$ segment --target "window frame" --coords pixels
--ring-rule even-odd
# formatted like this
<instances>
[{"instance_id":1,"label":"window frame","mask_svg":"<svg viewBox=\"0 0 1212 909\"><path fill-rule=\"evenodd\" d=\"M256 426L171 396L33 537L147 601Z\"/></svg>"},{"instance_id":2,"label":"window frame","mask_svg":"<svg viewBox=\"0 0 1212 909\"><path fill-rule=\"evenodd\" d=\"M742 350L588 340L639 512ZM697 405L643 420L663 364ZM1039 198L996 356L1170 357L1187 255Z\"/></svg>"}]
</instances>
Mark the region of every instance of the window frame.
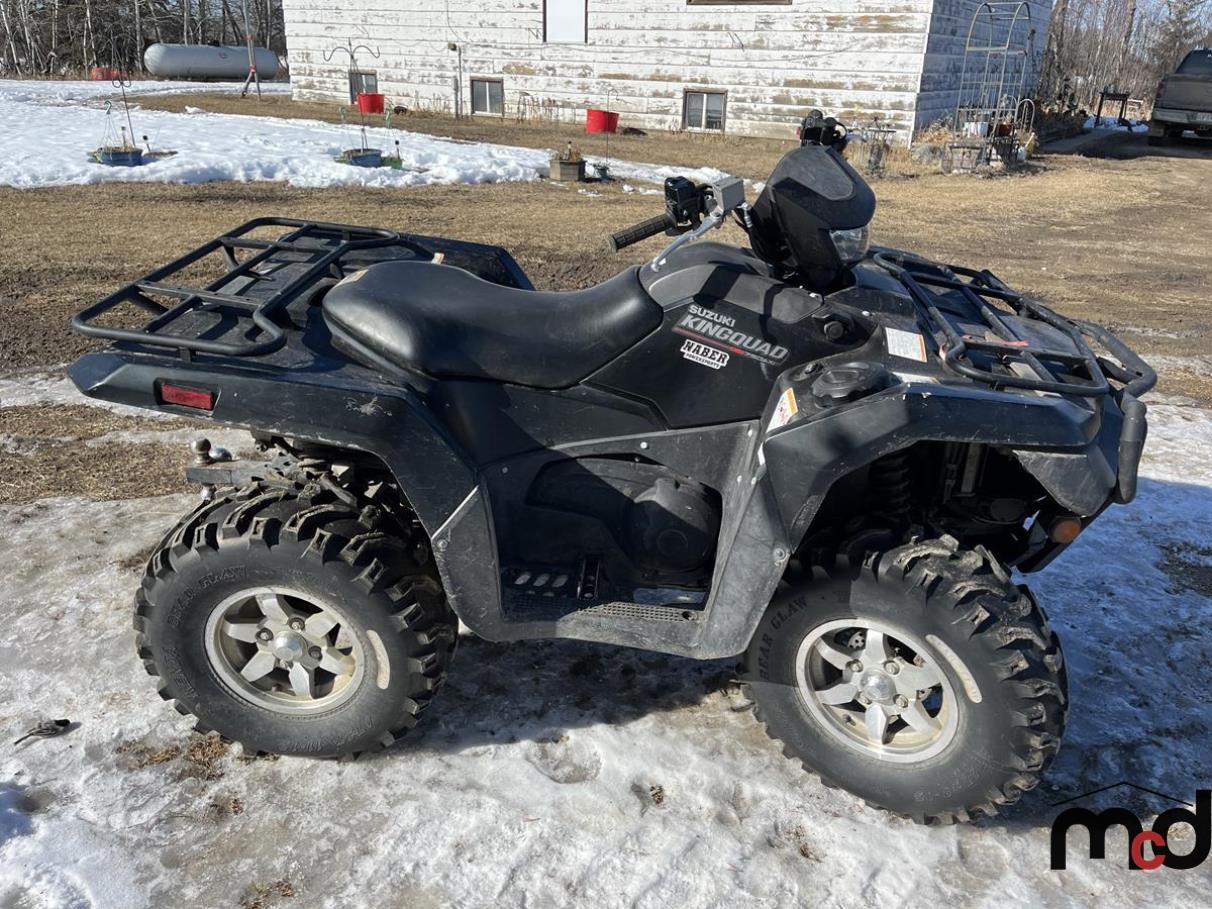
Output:
<instances>
[{"instance_id":1,"label":"window frame","mask_svg":"<svg viewBox=\"0 0 1212 909\"><path fill-rule=\"evenodd\" d=\"M545 45L549 44L548 29L548 6L549 0L541 0L542 8L542 43ZM584 0L583 25L583 29L584 33L582 43L589 44L589 0ZM569 45L579 43L577 42L555 42L559 45Z\"/></svg>"},{"instance_id":2,"label":"window frame","mask_svg":"<svg viewBox=\"0 0 1212 909\"><path fill-rule=\"evenodd\" d=\"M469 77L469 96L470 102L469 106L472 116L480 116L505 117L504 81L502 77ZM500 112L493 112L489 109L476 111L475 106L476 101L475 86L478 82L487 85L496 85L500 87ZM490 109L491 103L490 94L486 88L485 100Z\"/></svg>"},{"instance_id":3,"label":"window frame","mask_svg":"<svg viewBox=\"0 0 1212 909\"><path fill-rule=\"evenodd\" d=\"M727 126L728 91L724 90L717 90L697 88L683 88L682 129L702 133L725 134ZM706 126L707 114L707 96L717 96L722 99L719 130ZM689 99L691 95L703 95L702 112L702 125L698 126L689 124Z\"/></svg>"},{"instance_id":4,"label":"window frame","mask_svg":"<svg viewBox=\"0 0 1212 909\"><path fill-rule=\"evenodd\" d=\"M377 70L363 69L348 69L347 74L349 85L350 104L357 104L357 97L360 92L369 93L378 93L378 79ZM364 87L355 91L355 76L359 85L365 85L366 76L373 80L373 88L369 91Z\"/></svg>"}]
</instances>

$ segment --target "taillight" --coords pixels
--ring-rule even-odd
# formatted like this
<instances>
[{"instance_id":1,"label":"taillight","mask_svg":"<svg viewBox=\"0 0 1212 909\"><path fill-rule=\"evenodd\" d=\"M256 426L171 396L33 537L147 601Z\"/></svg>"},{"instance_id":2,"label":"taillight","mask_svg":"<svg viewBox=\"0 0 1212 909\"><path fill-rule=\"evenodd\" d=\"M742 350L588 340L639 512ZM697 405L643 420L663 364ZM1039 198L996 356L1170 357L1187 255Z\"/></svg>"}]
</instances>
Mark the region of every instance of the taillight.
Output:
<instances>
[{"instance_id":1,"label":"taillight","mask_svg":"<svg viewBox=\"0 0 1212 909\"><path fill-rule=\"evenodd\" d=\"M1156 93L1156 97L1160 98L1164 91L1168 82L1164 79L1159 82Z\"/></svg>"},{"instance_id":2,"label":"taillight","mask_svg":"<svg viewBox=\"0 0 1212 909\"><path fill-rule=\"evenodd\" d=\"M174 384L160 381L157 385L157 395L160 402L200 410L212 411L218 395L213 391Z\"/></svg>"}]
</instances>

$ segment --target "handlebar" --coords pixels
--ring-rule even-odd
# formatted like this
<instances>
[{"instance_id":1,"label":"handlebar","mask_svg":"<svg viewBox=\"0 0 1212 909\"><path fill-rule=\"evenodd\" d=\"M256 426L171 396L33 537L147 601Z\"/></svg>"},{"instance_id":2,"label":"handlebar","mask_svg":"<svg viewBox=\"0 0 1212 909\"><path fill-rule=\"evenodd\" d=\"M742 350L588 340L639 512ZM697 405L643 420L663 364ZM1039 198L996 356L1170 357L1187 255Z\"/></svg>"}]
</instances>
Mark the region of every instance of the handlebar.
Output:
<instances>
[{"instance_id":1,"label":"handlebar","mask_svg":"<svg viewBox=\"0 0 1212 909\"><path fill-rule=\"evenodd\" d=\"M609 239L611 251L616 252L626 247L662 233L668 229L677 226L667 213L646 220L640 223L613 233Z\"/></svg>"}]
</instances>

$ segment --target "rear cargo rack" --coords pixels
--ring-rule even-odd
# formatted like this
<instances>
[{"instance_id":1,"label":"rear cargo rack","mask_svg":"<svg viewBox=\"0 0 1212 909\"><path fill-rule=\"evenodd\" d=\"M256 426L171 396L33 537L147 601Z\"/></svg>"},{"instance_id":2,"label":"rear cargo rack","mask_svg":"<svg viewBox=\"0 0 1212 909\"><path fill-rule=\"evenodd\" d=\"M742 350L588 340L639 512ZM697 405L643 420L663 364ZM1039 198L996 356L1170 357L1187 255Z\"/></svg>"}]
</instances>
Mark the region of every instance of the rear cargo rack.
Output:
<instances>
[{"instance_id":1,"label":"rear cargo rack","mask_svg":"<svg viewBox=\"0 0 1212 909\"><path fill-rule=\"evenodd\" d=\"M84 334L113 341L175 349L188 362L196 352L242 358L272 353L286 344L286 332L293 322L283 310L298 300L314 298L316 291L334 283L350 272L378 261L406 258L424 261L443 261L469 268L486 279L510 286L529 288L531 284L510 257L499 248L443 239L415 236L384 229L271 217L254 219L163 266L81 311L72 320L73 327ZM136 329L97 324L97 318L127 303L153 315L150 321ZM189 284L190 273L218 267L219 273L198 287ZM252 234L277 228L286 231L275 238L261 238ZM157 301L156 296L170 300L170 306Z\"/></svg>"},{"instance_id":2,"label":"rear cargo rack","mask_svg":"<svg viewBox=\"0 0 1212 909\"><path fill-rule=\"evenodd\" d=\"M75 329L87 335L105 339L174 348L187 360L194 351L230 356L254 356L278 350L285 342L285 331L272 317L323 278L344 276L340 260L354 251L398 244L405 241L393 231L278 218L258 218L200 246L78 313L71 322ZM228 307L251 318L259 332L256 340L234 343L172 333L166 329L189 313L217 311ZM166 281L217 252L229 269L200 289ZM127 302L153 314L154 318L141 329L127 329L91 324L97 317ZM267 269L270 258L284 254L293 260L292 278L282 285L277 268ZM274 240L252 238L253 231L273 227L292 228L289 232ZM258 282L272 281L280 285L267 295L249 292ZM174 306L166 306L149 297L152 293L181 301ZM237 251L255 251L241 262ZM238 292L231 292L233 282L243 285Z\"/></svg>"},{"instance_id":3,"label":"rear cargo rack","mask_svg":"<svg viewBox=\"0 0 1212 909\"><path fill-rule=\"evenodd\" d=\"M1152 369L1107 330L1087 322L1065 319L1041 303L1014 291L989 271L932 262L898 252L880 251L872 255L875 262L896 277L910 294L930 335L944 337L939 349L945 366L962 376L991 385L1087 397L1103 396L1111 391L1107 375L1124 385L1127 392L1136 396L1145 392L1157 381ZM1031 342L1007 318L1012 316L1044 322L1072 340L1074 350L1063 350ZM978 316L994 337L960 333L941 309L955 307L943 294L957 294ZM1119 362L1095 355L1085 338L1093 339ZM983 354L991 365L985 366L975 360L972 354Z\"/></svg>"}]
</instances>

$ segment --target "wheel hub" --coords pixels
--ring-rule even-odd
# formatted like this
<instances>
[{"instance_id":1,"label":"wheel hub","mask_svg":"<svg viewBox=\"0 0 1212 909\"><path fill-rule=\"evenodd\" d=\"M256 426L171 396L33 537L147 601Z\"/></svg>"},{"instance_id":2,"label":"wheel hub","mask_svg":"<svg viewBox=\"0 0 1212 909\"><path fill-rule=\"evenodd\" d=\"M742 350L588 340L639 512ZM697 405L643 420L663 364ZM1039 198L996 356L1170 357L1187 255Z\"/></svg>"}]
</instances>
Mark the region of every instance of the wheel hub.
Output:
<instances>
[{"instance_id":1,"label":"wheel hub","mask_svg":"<svg viewBox=\"0 0 1212 909\"><path fill-rule=\"evenodd\" d=\"M279 713L295 714L331 709L348 699L357 689L365 670L361 645L342 612L311 595L285 588L263 587L240 591L216 605L208 618L205 635L207 657L220 679L239 697Z\"/></svg>"},{"instance_id":2,"label":"wheel hub","mask_svg":"<svg viewBox=\"0 0 1212 909\"><path fill-rule=\"evenodd\" d=\"M276 659L289 663L299 660L307 652L308 644L300 634L283 633L274 638L269 648Z\"/></svg>"},{"instance_id":3,"label":"wheel hub","mask_svg":"<svg viewBox=\"0 0 1212 909\"><path fill-rule=\"evenodd\" d=\"M944 750L954 737L958 723L957 702L951 682L941 670L932 651L918 637L877 621L851 619L826 622L809 631L802 641L795 660L799 693L806 708L830 736L852 748L892 762L907 763L925 760Z\"/></svg>"},{"instance_id":4,"label":"wheel hub","mask_svg":"<svg viewBox=\"0 0 1212 909\"><path fill-rule=\"evenodd\" d=\"M858 685L859 689L873 701L880 703L891 703L898 692L895 681L882 671L869 671L863 675Z\"/></svg>"}]
</instances>

